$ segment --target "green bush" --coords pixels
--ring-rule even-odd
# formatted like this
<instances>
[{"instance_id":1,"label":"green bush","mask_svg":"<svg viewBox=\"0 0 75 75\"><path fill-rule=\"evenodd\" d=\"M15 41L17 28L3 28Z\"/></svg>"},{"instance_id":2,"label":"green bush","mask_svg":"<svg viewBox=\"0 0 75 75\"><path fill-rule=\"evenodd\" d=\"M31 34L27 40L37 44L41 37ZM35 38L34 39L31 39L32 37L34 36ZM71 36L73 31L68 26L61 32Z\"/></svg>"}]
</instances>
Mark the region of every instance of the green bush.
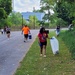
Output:
<instances>
[{"instance_id":1,"label":"green bush","mask_svg":"<svg viewBox=\"0 0 75 75\"><path fill-rule=\"evenodd\" d=\"M75 30L71 30L73 31L66 31L61 33L61 36L60 36L67 46L70 52L73 59L75 59Z\"/></svg>"}]
</instances>

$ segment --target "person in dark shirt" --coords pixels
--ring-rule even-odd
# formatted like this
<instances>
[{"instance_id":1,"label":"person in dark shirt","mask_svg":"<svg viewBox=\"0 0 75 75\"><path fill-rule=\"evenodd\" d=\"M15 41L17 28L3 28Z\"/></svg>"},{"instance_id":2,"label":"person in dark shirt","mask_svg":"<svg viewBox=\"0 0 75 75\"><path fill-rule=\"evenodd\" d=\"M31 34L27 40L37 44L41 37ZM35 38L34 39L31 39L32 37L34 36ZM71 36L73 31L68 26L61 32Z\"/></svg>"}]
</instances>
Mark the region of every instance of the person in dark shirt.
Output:
<instances>
[{"instance_id":1,"label":"person in dark shirt","mask_svg":"<svg viewBox=\"0 0 75 75\"><path fill-rule=\"evenodd\" d=\"M6 32L6 27L4 27L4 35Z\"/></svg>"},{"instance_id":2,"label":"person in dark shirt","mask_svg":"<svg viewBox=\"0 0 75 75\"><path fill-rule=\"evenodd\" d=\"M59 36L60 30L60 26L59 24L56 28L56 35Z\"/></svg>"},{"instance_id":3,"label":"person in dark shirt","mask_svg":"<svg viewBox=\"0 0 75 75\"><path fill-rule=\"evenodd\" d=\"M10 39L10 29L7 25L6 31L8 39L9 37Z\"/></svg>"}]
</instances>

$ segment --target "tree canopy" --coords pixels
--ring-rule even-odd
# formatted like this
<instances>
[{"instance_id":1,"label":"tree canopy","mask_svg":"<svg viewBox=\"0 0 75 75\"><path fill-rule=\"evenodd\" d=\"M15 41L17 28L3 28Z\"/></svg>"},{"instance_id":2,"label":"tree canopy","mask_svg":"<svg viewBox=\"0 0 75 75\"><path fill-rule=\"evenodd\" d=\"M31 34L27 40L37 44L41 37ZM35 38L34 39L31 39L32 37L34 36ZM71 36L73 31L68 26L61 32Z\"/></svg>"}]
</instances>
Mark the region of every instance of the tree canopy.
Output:
<instances>
[{"instance_id":1,"label":"tree canopy","mask_svg":"<svg viewBox=\"0 0 75 75\"><path fill-rule=\"evenodd\" d=\"M51 22L53 20L52 16L54 17L55 16L54 20L56 17L60 19L61 18L63 21L66 22L67 24L74 23L75 24L75 0L42 0L40 1L40 5L41 5L41 11L45 12L45 15L44 15L44 20L47 20L48 18L49 22ZM53 10L54 11L54 14L51 14L51 11L50 10ZM47 14L46 12L48 12ZM56 14L56 15L55 15ZM57 19L58 20L58 19ZM54 21L55 21L55 20Z\"/></svg>"},{"instance_id":2,"label":"tree canopy","mask_svg":"<svg viewBox=\"0 0 75 75\"><path fill-rule=\"evenodd\" d=\"M3 27L7 22L8 24L7 20L6 20L10 13L11 13L12 9L12 0L0 0L0 28Z\"/></svg>"},{"instance_id":3,"label":"tree canopy","mask_svg":"<svg viewBox=\"0 0 75 75\"><path fill-rule=\"evenodd\" d=\"M0 14L2 14L1 18L4 18L5 15L5 18L6 18L6 15L8 16L12 10L12 0L0 0ZM3 16L3 17L2 17Z\"/></svg>"}]
</instances>

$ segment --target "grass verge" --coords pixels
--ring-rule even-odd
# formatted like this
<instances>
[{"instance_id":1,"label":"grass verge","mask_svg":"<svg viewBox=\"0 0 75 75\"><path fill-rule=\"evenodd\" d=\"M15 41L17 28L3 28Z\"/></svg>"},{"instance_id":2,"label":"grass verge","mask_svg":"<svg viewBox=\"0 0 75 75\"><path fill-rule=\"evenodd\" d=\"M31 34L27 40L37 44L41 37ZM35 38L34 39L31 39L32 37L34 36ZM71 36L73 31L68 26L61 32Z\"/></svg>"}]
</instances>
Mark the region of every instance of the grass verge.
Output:
<instances>
[{"instance_id":1,"label":"grass verge","mask_svg":"<svg viewBox=\"0 0 75 75\"><path fill-rule=\"evenodd\" d=\"M37 41L37 37L35 41L26 55L23 60L23 61L20 62L20 67L19 67L14 75L75 75L75 68L74 64L75 66L75 61L71 59L71 55L68 50L68 49L60 37L60 36L56 38L59 40L60 48L59 55L53 55L50 44L50 40L48 39L47 49L46 53L47 57L46 58L42 57L40 57L40 52L39 48L40 49ZM51 36L55 36L55 32L50 32L50 36L53 37Z\"/></svg>"},{"instance_id":2,"label":"grass verge","mask_svg":"<svg viewBox=\"0 0 75 75\"><path fill-rule=\"evenodd\" d=\"M75 29L70 31L69 30L61 33L61 36L60 36L68 48L70 52L73 59L75 60Z\"/></svg>"}]
</instances>

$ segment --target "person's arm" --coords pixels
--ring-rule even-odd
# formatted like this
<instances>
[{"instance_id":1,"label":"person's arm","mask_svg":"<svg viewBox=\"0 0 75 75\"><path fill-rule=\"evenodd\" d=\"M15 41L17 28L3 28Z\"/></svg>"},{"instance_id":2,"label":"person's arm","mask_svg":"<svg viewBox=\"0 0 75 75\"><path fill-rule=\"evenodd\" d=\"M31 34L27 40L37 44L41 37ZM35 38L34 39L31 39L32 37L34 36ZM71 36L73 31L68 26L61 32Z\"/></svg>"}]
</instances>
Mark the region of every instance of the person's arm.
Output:
<instances>
[{"instance_id":1,"label":"person's arm","mask_svg":"<svg viewBox=\"0 0 75 75\"><path fill-rule=\"evenodd\" d=\"M38 43L40 43L40 34L38 34L37 38L38 36Z\"/></svg>"},{"instance_id":2,"label":"person's arm","mask_svg":"<svg viewBox=\"0 0 75 75\"><path fill-rule=\"evenodd\" d=\"M52 39L52 37L49 37L47 33L47 37L48 39Z\"/></svg>"},{"instance_id":3,"label":"person's arm","mask_svg":"<svg viewBox=\"0 0 75 75\"><path fill-rule=\"evenodd\" d=\"M23 27L21 33L22 35L23 33Z\"/></svg>"},{"instance_id":4,"label":"person's arm","mask_svg":"<svg viewBox=\"0 0 75 75\"><path fill-rule=\"evenodd\" d=\"M31 33L29 29L29 35Z\"/></svg>"},{"instance_id":5,"label":"person's arm","mask_svg":"<svg viewBox=\"0 0 75 75\"><path fill-rule=\"evenodd\" d=\"M31 33L29 28L28 27L29 35Z\"/></svg>"}]
</instances>

